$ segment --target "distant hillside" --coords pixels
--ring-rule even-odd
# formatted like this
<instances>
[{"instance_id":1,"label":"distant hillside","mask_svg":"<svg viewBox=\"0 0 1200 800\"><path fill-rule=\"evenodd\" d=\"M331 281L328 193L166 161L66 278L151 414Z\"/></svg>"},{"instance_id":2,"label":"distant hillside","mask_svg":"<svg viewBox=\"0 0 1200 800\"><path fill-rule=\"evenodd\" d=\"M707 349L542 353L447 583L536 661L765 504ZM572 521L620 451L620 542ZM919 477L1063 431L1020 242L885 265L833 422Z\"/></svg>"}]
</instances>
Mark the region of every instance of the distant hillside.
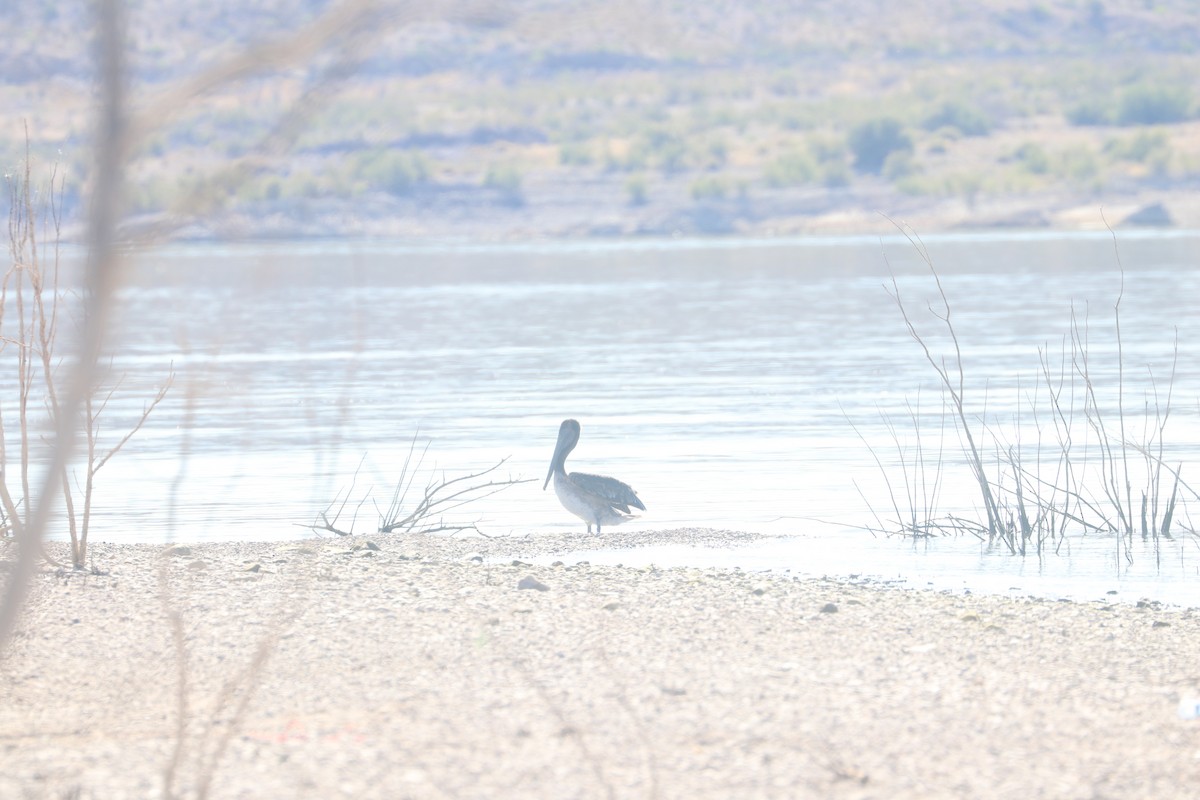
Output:
<instances>
[{"instance_id":1,"label":"distant hillside","mask_svg":"<svg viewBox=\"0 0 1200 800\"><path fill-rule=\"evenodd\" d=\"M947 59L1147 56L1173 54L1189 56L1200 50L1200 14L1191 0L1058 0L1051 2L929 0L900 3L884 0L788 2L719 0L662 3L640 0L559 3L530 1L450 4L449 18L490 23L469 32L453 30L453 23L422 21L387 38L366 70L375 75L422 75L460 71L480 77L529 78L582 70L618 71L691 68L778 67L872 59ZM133 0L127 4L137 77L151 83L180 77L232 50L310 23L333 5L327 0L212 0L203 4L178 0ZM86 79L89 75L90 4L43 1L15 4L5 12L8 45L0 56L0 72L5 83L23 85L55 78Z\"/></svg>"},{"instance_id":2,"label":"distant hillside","mask_svg":"<svg viewBox=\"0 0 1200 800\"><path fill-rule=\"evenodd\" d=\"M1133 209L1159 203L1165 214L1143 218L1200 226L1194 195L1200 186L1200 108L1193 88L1200 61L1200 8L1190 0L1136 0L960 3L955 0L816 2L527 2L387 7L354 71L306 117L303 132L280 151L277 126L295 100L323 79L333 56L320 53L303 66L253 76L199 98L152 136L128 171L132 214L146 220L177 219L186 235L284 236L349 234L506 236L707 233L857 229L879 223L878 211L909 216L931 227L996 225L1077 226L1089 207ZM17 5L4 16L7 47L0 54L0 154L8 166L20 159L26 121L38 160L60 160L68 174L67 210L76 212L87 182L91 74L89 5L41 2ZM294 0L192 3L146 0L128 3L135 97L144 100L260 41L280 39L327 13L331 3Z\"/></svg>"}]
</instances>

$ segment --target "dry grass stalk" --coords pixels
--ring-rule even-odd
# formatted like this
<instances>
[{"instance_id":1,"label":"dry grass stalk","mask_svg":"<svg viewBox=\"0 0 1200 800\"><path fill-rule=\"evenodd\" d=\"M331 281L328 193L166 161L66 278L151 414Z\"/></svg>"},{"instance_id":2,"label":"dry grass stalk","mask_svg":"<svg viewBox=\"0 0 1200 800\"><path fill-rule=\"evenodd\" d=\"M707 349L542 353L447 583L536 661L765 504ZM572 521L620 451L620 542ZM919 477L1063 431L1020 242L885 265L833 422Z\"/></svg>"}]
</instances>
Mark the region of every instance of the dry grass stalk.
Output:
<instances>
[{"instance_id":1,"label":"dry grass stalk","mask_svg":"<svg viewBox=\"0 0 1200 800\"><path fill-rule=\"evenodd\" d=\"M357 519L358 512L370 496L369 491L365 492L362 497L354 507L354 512L347 527L342 527L341 519L352 496L354 495L358 479L367 454L363 455L355 471L350 486L336 496L323 510L319 512L313 522L305 526L316 532L327 532L342 536L352 535Z\"/></svg>"},{"instance_id":2,"label":"dry grass stalk","mask_svg":"<svg viewBox=\"0 0 1200 800\"><path fill-rule=\"evenodd\" d=\"M10 178L9 246L12 263L0 284L0 330L4 330L9 307L15 316L3 340L3 349L13 354L16 374L15 421L0 408L0 464L5 468L0 481L0 505L8 528L19 537L27 525L31 499L30 473L39 461L32 449L44 427L60 428L60 416L67 412L62 401L64 381L58 344L64 333L63 320L68 318L67 293L60 285L61 200L64 180L52 164L45 193L36 189L27 136L25 160L21 174ZM81 420L86 445L81 466L82 482L72 480L76 468L64 460L59 471L59 483L70 541L73 567L81 570L86 562L96 474L138 432L169 391L173 378L171 373L125 434L114 445L103 448L100 435L103 414L120 385L120 378L102 394L97 385L84 395ZM9 458L8 439L15 439L16 456ZM111 370L95 369L97 380Z\"/></svg>"},{"instance_id":3,"label":"dry grass stalk","mask_svg":"<svg viewBox=\"0 0 1200 800\"><path fill-rule=\"evenodd\" d=\"M283 634L298 615L297 611L282 613L272 622L257 643L253 653L242 669L227 677L214 697L206 719L197 718L190 700L193 687L190 674L190 658L182 611L171 602L166 555L159 569L159 594L171 630L176 669L176 716L172 752L163 773L163 800L173 800L187 796L200 800L208 797L223 757L233 739L242 729L255 693L265 677L268 664ZM188 773L190 791L183 792L184 772Z\"/></svg>"},{"instance_id":4,"label":"dry grass stalk","mask_svg":"<svg viewBox=\"0 0 1200 800\"><path fill-rule=\"evenodd\" d=\"M415 437L392 495L388 508L380 514L379 533L402 532L459 532L469 530L480 533L476 523L454 523L445 521L444 514L498 493L514 485L531 482L532 479L509 478L479 482L484 477L495 472L507 462L507 456L487 469L448 479L443 471L438 478L436 469L426 482L420 498L410 509L407 505L407 499L428 448L428 443L414 466L411 461L416 442Z\"/></svg>"},{"instance_id":5,"label":"dry grass stalk","mask_svg":"<svg viewBox=\"0 0 1200 800\"><path fill-rule=\"evenodd\" d=\"M928 310L949 338L951 354L938 355L914 323L893 277L889 290L909 332L936 373L984 508L978 521L937 512L943 465L940 450L931 479L926 471L927 457L921 445L920 416L909 406L909 418L918 444L913 454L905 449L895 425L880 412L899 455L905 490L902 503L879 456L874 457L884 476L896 519L887 522L876 516L877 531L915 536L969 532L1014 554L1058 552L1069 532L1112 534L1119 562L1132 563L1131 541L1136 534L1146 541L1170 537L1179 526L1180 488L1198 497L1181 478L1182 465L1175 469L1164 461L1164 448L1178 360L1177 334L1166 388L1162 392L1153 370L1148 368L1148 390L1142 411L1143 425L1141 441L1130 440L1120 313L1125 271L1113 310L1117 366L1116 387L1098 387L1093 377L1088 316L1072 312L1057 368L1051 362L1048 348L1038 348L1038 374L1032 393L1023 393L1018 382L1017 415L1011 430L987 419L986 400L978 412L968 404L962 349L952 320L950 300L925 248L918 238L902 228L932 273L940 306ZM1027 446L1022 440L1022 410L1028 408L1037 442ZM972 419L983 430L983 440L972 434Z\"/></svg>"},{"instance_id":6,"label":"dry grass stalk","mask_svg":"<svg viewBox=\"0 0 1200 800\"><path fill-rule=\"evenodd\" d=\"M976 481L987 518L987 529L993 538L1001 529L1000 512L986 473L982 452L973 435L966 411L966 386L961 347L953 324L950 303L924 243L913 232L902 226L897 225L898 230L910 241L928 267L934 279L942 305L941 312L929 307L929 313L942 323L953 345L953 357L949 362L944 358L936 358L912 321L900 295L898 284L893 276L890 293L901 313L909 334L920 346L928 363L933 367L950 401L968 460Z\"/></svg>"},{"instance_id":7,"label":"dry grass stalk","mask_svg":"<svg viewBox=\"0 0 1200 800\"><path fill-rule=\"evenodd\" d=\"M414 434L399 477L394 485L387 509L382 509L376 504L379 521L376 531L380 533L455 533L470 531L484 535L476 522L461 522L447 519L445 515L498 493L512 486L534 480L517 478L483 479L501 468L509 460L505 457L487 469L450 478L435 469L429 471L419 498L414 502L409 501L429 448L429 441L417 452L418 437ZM349 487L337 495L306 527L316 532L325 532L343 536L352 535L359 508L370 498L370 489L366 490L356 504L348 527L341 527L341 519L354 494L363 461L361 459Z\"/></svg>"}]
</instances>

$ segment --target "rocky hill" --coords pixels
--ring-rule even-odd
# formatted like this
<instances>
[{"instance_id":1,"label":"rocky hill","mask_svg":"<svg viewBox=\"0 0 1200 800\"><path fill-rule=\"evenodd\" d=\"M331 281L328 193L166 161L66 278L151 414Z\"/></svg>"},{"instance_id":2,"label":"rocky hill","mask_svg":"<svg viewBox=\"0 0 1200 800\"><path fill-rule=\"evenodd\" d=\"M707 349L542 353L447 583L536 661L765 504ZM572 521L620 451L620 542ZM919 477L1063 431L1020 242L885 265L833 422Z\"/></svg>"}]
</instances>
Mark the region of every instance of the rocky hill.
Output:
<instances>
[{"instance_id":1,"label":"rocky hill","mask_svg":"<svg viewBox=\"0 0 1200 800\"><path fill-rule=\"evenodd\" d=\"M174 236L444 235L490 237L871 230L885 223L880 212L929 229L1002 225L1075 227L1119 221L1141 209L1141 222L1200 226L1200 110L1192 86L1200 64L1200 9L1187 0L994 0L965 4L949 0L818 2L578 2L447 3L436 9L387 2L354 28L319 25L344 6L315 0L192 3L146 0L127 3L132 94L140 109L166 107L127 169L131 221L166 223ZM26 125L37 164L58 161L65 172L67 214L76 216L87 186L93 101L90 5L41 2L18 5L1 22L10 44L0 56L0 155L11 172L23 154ZM296 44L300 57L269 60L192 97L186 82L265 42Z\"/></svg>"}]
</instances>

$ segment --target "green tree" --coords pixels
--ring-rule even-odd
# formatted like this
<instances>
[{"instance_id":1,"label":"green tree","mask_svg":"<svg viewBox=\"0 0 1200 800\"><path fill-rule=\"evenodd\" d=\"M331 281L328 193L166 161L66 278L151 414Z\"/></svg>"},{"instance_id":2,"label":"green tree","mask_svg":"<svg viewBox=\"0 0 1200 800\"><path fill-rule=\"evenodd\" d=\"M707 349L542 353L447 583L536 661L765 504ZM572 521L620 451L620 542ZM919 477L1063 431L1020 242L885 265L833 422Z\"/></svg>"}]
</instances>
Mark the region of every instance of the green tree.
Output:
<instances>
[{"instance_id":1,"label":"green tree","mask_svg":"<svg viewBox=\"0 0 1200 800\"><path fill-rule=\"evenodd\" d=\"M887 117L867 121L855 127L849 134L848 144L854 158L854 168L861 173L880 174L888 156L895 152L911 152L913 146L911 140L898 120Z\"/></svg>"},{"instance_id":2,"label":"green tree","mask_svg":"<svg viewBox=\"0 0 1200 800\"><path fill-rule=\"evenodd\" d=\"M937 111L926 118L923 125L926 130L937 130L941 128L952 128L958 131L962 136L985 136L990 133L992 125L987 116L977 109L957 101L951 101L943 104Z\"/></svg>"},{"instance_id":3,"label":"green tree","mask_svg":"<svg viewBox=\"0 0 1200 800\"><path fill-rule=\"evenodd\" d=\"M1117 122L1121 125L1150 125L1180 122L1189 118L1191 100L1186 90L1174 87L1144 86L1131 88L1122 94L1117 111Z\"/></svg>"}]
</instances>

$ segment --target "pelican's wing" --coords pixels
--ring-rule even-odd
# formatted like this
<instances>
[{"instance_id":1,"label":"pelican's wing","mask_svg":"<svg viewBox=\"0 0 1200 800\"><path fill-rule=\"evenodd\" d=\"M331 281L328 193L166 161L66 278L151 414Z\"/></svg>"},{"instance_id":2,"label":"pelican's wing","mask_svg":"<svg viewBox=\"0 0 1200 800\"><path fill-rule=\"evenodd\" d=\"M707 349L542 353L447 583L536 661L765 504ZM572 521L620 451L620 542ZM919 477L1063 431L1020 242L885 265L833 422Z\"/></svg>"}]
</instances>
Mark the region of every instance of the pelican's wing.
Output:
<instances>
[{"instance_id":1,"label":"pelican's wing","mask_svg":"<svg viewBox=\"0 0 1200 800\"><path fill-rule=\"evenodd\" d=\"M584 490L605 500L614 508L626 513L630 513L630 507L646 510L644 505L632 488L623 482L610 477L576 472L569 474L569 480Z\"/></svg>"}]
</instances>

